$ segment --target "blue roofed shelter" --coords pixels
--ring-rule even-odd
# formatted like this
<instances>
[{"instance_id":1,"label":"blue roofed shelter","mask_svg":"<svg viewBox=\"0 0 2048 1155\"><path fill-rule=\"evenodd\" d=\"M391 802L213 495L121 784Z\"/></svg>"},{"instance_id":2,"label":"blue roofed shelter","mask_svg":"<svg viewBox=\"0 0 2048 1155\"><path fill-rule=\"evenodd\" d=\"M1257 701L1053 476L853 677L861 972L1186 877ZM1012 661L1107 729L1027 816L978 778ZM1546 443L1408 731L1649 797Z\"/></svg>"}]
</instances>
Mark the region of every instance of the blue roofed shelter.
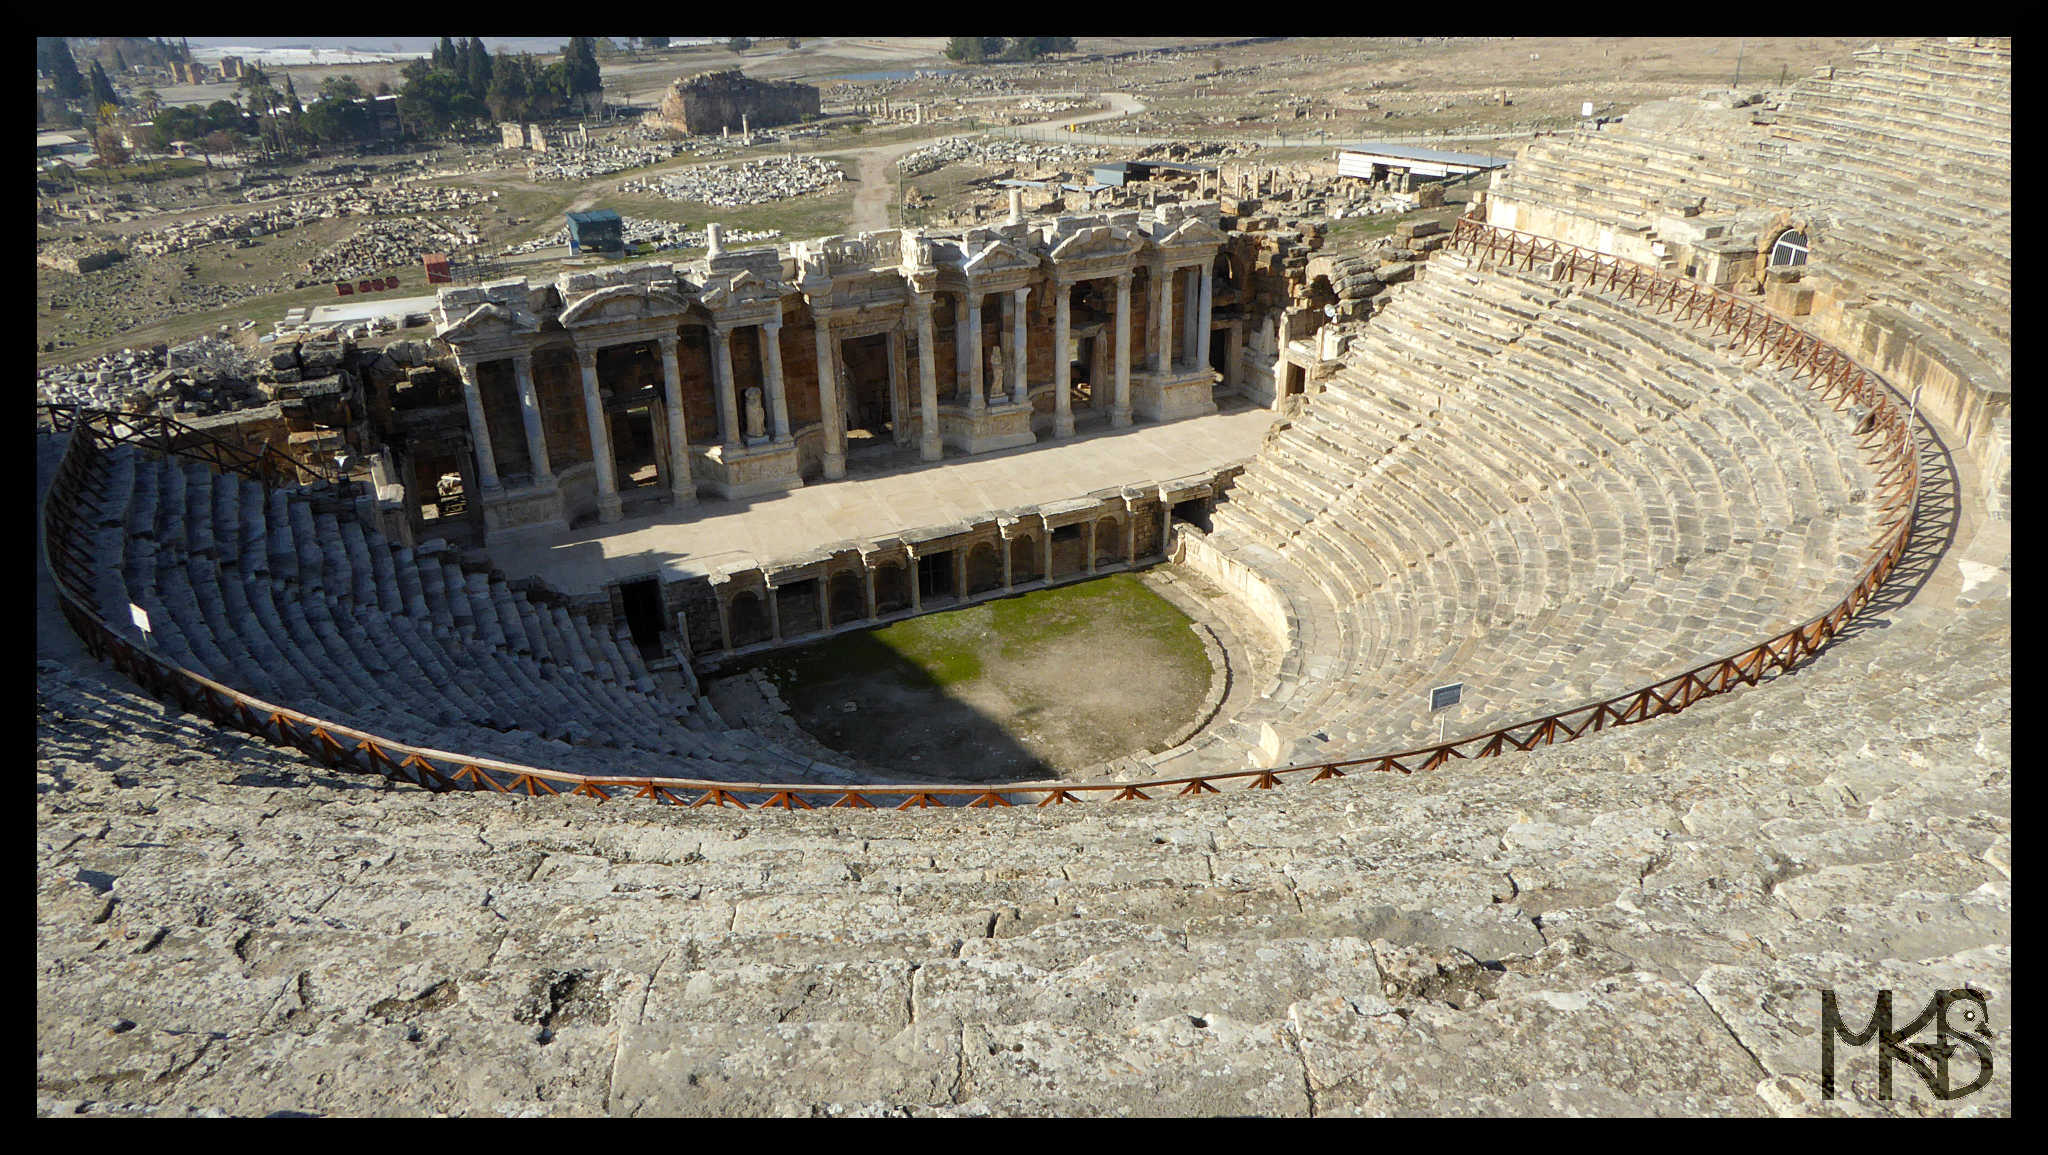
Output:
<instances>
[{"instance_id":1,"label":"blue roofed shelter","mask_svg":"<svg viewBox=\"0 0 2048 1155\"><path fill-rule=\"evenodd\" d=\"M573 212L566 214L569 232L570 252L620 253L624 249L622 220L619 213L613 210L595 210L586 212Z\"/></svg>"}]
</instances>

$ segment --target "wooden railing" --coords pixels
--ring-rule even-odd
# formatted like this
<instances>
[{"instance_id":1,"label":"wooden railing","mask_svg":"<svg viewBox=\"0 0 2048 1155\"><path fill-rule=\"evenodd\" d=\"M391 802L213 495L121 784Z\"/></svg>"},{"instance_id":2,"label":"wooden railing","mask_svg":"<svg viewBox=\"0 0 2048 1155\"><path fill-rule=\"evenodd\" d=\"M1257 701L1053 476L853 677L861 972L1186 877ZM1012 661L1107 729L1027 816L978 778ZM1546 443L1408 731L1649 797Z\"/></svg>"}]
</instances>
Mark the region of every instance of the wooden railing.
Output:
<instances>
[{"instance_id":1,"label":"wooden railing","mask_svg":"<svg viewBox=\"0 0 2048 1155\"><path fill-rule=\"evenodd\" d=\"M107 427L133 418L80 411L72 414L73 440L45 503L46 557L67 617L93 654L106 659L148 691L217 722L301 751L324 766L371 771L436 790L462 788L534 795L568 793L608 799L621 794L668 804L787 808L872 807L883 801L897 810L941 806L1059 805L1097 798L1124 802L1215 793L1230 789L1266 790L1362 773L1412 773L1456 760L1496 757L1662 716L1790 667L1820 651L1879 590L1907 547L1919 494L1919 462L1906 408L1883 382L1834 349L1756 305L1711 288L1576 247L1470 221L1459 221L1451 244L1482 261L1506 263L1617 293L1648 307L1734 336L1737 348L1787 366L1840 412L1859 406L1857 436L1875 458L1885 528L1847 592L1817 617L1742 650L1624 694L1480 733L1410 750L1296 765L1130 782L1042 782L979 786L895 785L834 786L572 773L417 746L270 703L176 665L103 620L91 599L93 560L80 545L96 456L120 441L164 449L166 444L115 434ZM264 478L233 455L200 456L222 468ZM172 452L196 455L166 436Z\"/></svg>"}]
</instances>

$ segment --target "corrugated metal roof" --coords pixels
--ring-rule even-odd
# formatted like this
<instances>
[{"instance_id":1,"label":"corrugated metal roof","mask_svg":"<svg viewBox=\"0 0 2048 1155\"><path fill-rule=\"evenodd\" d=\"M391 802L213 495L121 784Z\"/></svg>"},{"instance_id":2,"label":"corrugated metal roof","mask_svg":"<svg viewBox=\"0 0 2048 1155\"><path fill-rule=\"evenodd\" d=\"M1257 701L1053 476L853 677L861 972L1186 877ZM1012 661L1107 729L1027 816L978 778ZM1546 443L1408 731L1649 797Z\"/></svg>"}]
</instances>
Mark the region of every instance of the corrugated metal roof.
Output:
<instances>
[{"instance_id":1,"label":"corrugated metal roof","mask_svg":"<svg viewBox=\"0 0 2048 1155\"><path fill-rule=\"evenodd\" d=\"M1510 163L1508 158L1432 149L1396 144L1368 143L1343 147L1340 151L1443 164L1453 164L1489 168L1502 167Z\"/></svg>"}]
</instances>

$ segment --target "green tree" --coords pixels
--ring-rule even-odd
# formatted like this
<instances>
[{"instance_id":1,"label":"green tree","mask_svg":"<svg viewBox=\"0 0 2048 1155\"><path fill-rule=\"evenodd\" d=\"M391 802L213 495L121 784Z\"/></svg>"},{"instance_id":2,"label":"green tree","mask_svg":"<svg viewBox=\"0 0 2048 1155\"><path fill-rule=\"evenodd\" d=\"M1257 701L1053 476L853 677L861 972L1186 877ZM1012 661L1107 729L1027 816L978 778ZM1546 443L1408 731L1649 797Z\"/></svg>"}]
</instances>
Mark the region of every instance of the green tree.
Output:
<instances>
[{"instance_id":1,"label":"green tree","mask_svg":"<svg viewBox=\"0 0 2048 1155\"><path fill-rule=\"evenodd\" d=\"M468 58L464 74L467 88L471 95L480 101L486 100L493 77L494 61L479 37L471 37L467 44Z\"/></svg>"},{"instance_id":2,"label":"green tree","mask_svg":"<svg viewBox=\"0 0 2048 1155\"><path fill-rule=\"evenodd\" d=\"M118 44L113 47L113 61L116 73L125 75L128 70L128 65Z\"/></svg>"},{"instance_id":3,"label":"green tree","mask_svg":"<svg viewBox=\"0 0 2048 1155\"><path fill-rule=\"evenodd\" d=\"M123 132L121 127L110 115L102 119L95 131L95 148L98 159L98 168L115 168L128 164L129 152L123 141ZM112 106L108 105L104 109L111 110Z\"/></svg>"},{"instance_id":4,"label":"green tree","mask_svg":"<svg viewBox=\"0 0 2048 1155\"><path fill-rule=\"evenodd\" d=\"M433 51L430 65L433 69L453 72L457 70L458 60L457 50L451 38L443 35Z\"/></svg>"},{"instance_id":5,"label":"green tree","mask_svg":"<svg viewBox=\"0 0 2048 1155\"><path fill-rule=\"evenodd\" d=\"M518 61L507 59L501 52L493 67L492 79L485 99L492 115L498 121L513 121L527 119L532 96L529 86L529 70Z\"/></svg>"},{"instance_id":6,"label":"green tree","mask_svg":"<svg viewBox=\"0 0 2048 1155\"><path fill-rule=\"evenodd\" d=\"M136 105L138 113L144 117L153 119L165 109L160 93L152 87L146 87L137 94Z\"/></svg>"},{"instance_id":7,"label":"green tree","mask_svg":"<svg viewBox=\"0 0 2048 1155\"><path fill-rule=\"evenodd\" d=\"M86 81L79 69L67 43L63 37L38 37L39 69L53 80L55 93L61 100L70 101L84 98L88 93Z\"/></svg>"},{"instance_id":8,"label":"green tree","mask_svg":"<svg viewBox=\"0 0 2048 1155\"><path fill-rule=\"evenodd\" d=\"M729 50L736 54L744 54L752 45L752 41L746 37L736 36L729 39L728 44Z\"/></svg>"},{"instance_id":9,"label":"green tree","mask_svg":"<svg viewBox=\"0 0 2048 1155\"><path fill-rule=\"evenodd\" d=\"M786 47L791 50L799 49L801 43L801 39L797 37L788 37L786 40Z\"/></svg>"},{"instance_id":10,"label":"green tree","mask_svg":"<svg viewBox=\"0 0 2048 1155\"><path fill-rule=\"evenodd\" d=\"M1002 52L1004 43L1002 37L951 37L944 52L947 58L958 62L977 63L996 57Z\"/></svg>"},{"instance_id":11,"label":"green tree","mask_svg":"<svg viewBox=\"0 0 2048 1155\"><path fill-rule=\"evenodd\" d=\"M669 43L669 37L642 37L641 40L644 45L651 49L665 49Z\"/></svg>"},{"instance_id":12,"label":"green tree","mask_svg":"<svg viewBox=\"0 0 2048 1155\"><path fill-rule=\"evenodd\" d=\"M366 95L360 84L354 77L345 74L326 78L321 84L320 96L323 101L352 101L364 99Z\"/></svg>"},{"instance_id":13,"label":"green tree","mask_svg":"<svg viewBox=\"0 0 2048 1155\"><path fill-rule=\"evenodd\" d=\"M90 98L93 105L107 104L111 105L119 103L119 99L110 80L97 60L91 62L90 75Z\"/></svg>"}]
</instances>

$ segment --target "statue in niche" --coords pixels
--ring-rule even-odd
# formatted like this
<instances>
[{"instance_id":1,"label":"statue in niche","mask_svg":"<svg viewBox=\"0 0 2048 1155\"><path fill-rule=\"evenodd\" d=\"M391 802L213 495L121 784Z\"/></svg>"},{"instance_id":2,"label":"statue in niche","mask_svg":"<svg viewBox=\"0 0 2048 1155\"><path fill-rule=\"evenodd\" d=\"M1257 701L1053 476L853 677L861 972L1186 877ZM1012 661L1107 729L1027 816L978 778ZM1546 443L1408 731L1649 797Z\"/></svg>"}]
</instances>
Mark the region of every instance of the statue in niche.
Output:
<instances>
[{"instance_id":1,"label":"statue in niche","mask_svg":"<svg viewBox=\"0 0 2048 1155\"><path fill-rule=\"evenodd\" d=\"M745 439L751 444L765 440L764 423L764 412L761 389L757 387L747 387L744 395Z\"/></svg>"},{"instance_id":2,"label":"statue in niche","mask_svg":"<svg viewBox=\"0 0 2048 1155\"><path fill-rule=\"evenodd\" d=\"M994 403L1001 403L1007 399L1005 387L1005 369L1000 342L991 345L988 354L988 367L986 380L989 400Z\"/></svg>"}]
</instances>

